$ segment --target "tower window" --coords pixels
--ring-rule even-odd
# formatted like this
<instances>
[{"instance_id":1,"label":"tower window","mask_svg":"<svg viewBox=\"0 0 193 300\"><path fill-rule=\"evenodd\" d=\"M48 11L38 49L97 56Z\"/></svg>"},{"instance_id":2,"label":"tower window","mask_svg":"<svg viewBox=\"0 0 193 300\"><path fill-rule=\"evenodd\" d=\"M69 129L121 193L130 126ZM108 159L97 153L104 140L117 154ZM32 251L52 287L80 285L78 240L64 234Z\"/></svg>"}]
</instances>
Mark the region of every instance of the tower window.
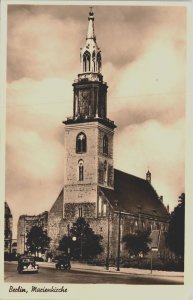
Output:
<instances>
[{"instance_id":1,"label":"tower window","mask_svg":"<svg viewBox=\"0 0 193 300\"><path fill-rule=\"evenodd\" d=\"M94 50L92 55L93 67L93 71L95 72L96 71L95 68L95 52Z\"/></svg>"},{"instance_id":2,"label":"tower window","mask_svg":"<svg viewBox=\"0 0 193 300\"><path fill-rule=\"evenodd\" d=\"M82 217L82 206L79 206L78 210L79 212L79 217Z\"/></svg>"},{"instance_id":3,"label":"tower window","mask_svg":"<svg viewBox=\"0 0 193 300\"><path fill-rule=\"evenodd\" d=\"M102 201L101 197L99 197L98 206L98 216L101 216L102 212Z\"/></svg>"},{"instance_id":4,"label":"tower window","mask_svg":"<svg viewBox=\"0 0 193 300\"><path fill-rule=\"evenodd\" d=\"M83 53L83 71L85 72L89 72L90 70L90 53L88 51L85 51L84 55Z\"/></svg>"},{"instance_id":5,"label":"tower window","mask_svg":"<svg viewBox=\"0 0 193 300\"><path fill-rule=\"evenodd\" d=\"M104 162L104 184L107 184L108 180L108 164L106 160Z\"/></svg>"},{"instance_id":6,"label":"tower window","mask_svg":"<svg viewBox=\"0 0 193 300\"><path fill-rule=\"evenodd\" d=\"M97 57L98 73L99 72L101 71L101 56L100 52L98 52Z\"/></svg>"},{"instance_id":7,"label":"tower window","mask_svg":"<svg viewBox=\"0 0 193 300\"><path fill-rule=\"evenodd\" d=\"M108 137L105 135L104 134L103 141L103 154L109 155L108 154Z\"/></svg>"},{"instance_id":8,"label":"tower window","mask_svg":"<svg viewBox=\"0 0 193 300\"><path fill-rule=\"evenodd\" d=\"M106 203L104 203L103 208L103 216L106 216L107 211L107 207Z\"/></svg>"},{"instance_id":9,"label":"tower window","mask_svg":"<svg viewBox=\"0 0 193 300\"><path fill-rule=\"evenodd\" d=\"M79 181L83 181L84 179L84 164L83 160L79 160L78 165L78 177Z\"/></svg>"},{"instance_id":10,"label":"tower window","mask_svg":"<svg viewBox=\"0 0 193 300\"><path fill-rule=\"evenodd\" d=\"M81 133L78 134L76 140L76 153L82 153L86 152L87 145L85 144L87 144L86 141L86 136L85 134L81 132Z\"/></svg>"}]
</instances>

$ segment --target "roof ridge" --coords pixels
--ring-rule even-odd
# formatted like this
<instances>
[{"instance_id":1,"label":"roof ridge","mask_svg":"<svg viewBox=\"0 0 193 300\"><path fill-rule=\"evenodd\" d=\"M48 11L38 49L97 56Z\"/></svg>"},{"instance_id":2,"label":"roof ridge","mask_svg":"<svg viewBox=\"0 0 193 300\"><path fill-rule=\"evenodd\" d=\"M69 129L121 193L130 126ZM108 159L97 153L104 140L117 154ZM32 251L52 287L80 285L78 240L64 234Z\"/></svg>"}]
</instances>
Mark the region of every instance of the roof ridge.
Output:
<instances>
[{"instance_id":1,"label":"roof ridge","mask_svg":"<svg viewBox=\"0 0 193 300\"><path fill-rule=\"evenodd\" d=\"M132 177L134 177L138 179L142 180L146 182L149 182L145 179L132 174L126 172L115 168L113 169L119 172L123 173Z\"/></svg>"}]
</instances>

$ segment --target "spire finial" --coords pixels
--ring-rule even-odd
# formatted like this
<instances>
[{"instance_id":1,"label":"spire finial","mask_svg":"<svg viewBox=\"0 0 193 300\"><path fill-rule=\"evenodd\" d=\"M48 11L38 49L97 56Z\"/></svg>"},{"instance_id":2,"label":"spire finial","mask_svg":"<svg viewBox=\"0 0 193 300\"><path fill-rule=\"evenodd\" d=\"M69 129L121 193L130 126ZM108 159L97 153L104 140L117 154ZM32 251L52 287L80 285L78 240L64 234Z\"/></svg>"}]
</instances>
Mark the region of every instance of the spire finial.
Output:
<instances>
[{"instance_id":1,"label":"spire finial","mask_svg":"<svg viewBox=\"0 0 193 300\"><path fill-rule=\"evenodd\" d=\"M89 21L88 28L87 39L94 39L95 41L94 28L94 14L92 10L94 8L91 6L92 7L88 7L90 8L88 20Z\"/></svg>"},{"instance_id":2,"label":"spire finial","mask_svg":"<svg viewBox=\"0 0 193 300\"><path fill-rule=\"evenodd\" d=\"M93 8L92 6L88 7L90 8L89 14L89 18L87 19L91 20L89 19L94 19L94 15Z\"/></svg>"},{"instance_id":3,"label":"spire finial","mask_svg":"<svg viewBox=\"0 0 193 300\"><path fill-rule=\"evenodd\" d=\"M90 8L88 20L90 21L90 20L94 21L94 16L93 7L91 6L92 7L88 7Z\"/></svg>"}]
</instances>

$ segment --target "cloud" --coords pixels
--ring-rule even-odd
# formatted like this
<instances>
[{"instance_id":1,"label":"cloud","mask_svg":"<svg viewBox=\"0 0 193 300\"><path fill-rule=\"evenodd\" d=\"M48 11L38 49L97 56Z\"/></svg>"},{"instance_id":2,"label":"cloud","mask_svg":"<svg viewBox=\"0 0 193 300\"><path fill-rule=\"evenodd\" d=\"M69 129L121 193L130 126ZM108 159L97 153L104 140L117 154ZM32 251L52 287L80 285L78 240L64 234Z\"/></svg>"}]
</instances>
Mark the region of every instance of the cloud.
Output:
<instances>
[{"instance_id":1,"label":"cloud","mask_svg":"<svg viewBox=\"0 0 193 300\"><path fill-rule=\"evenodd\" d=\"M134 62L125 66L124 70L121 71L116 78L116 83L113 87L113 94L110 95L109 108L109 114L112 114L112 118L118 121L118 125L121 127L134 123L139 123L149 119L159 119L160 121L169 123L175 121L184 115L185 111L186 65L184 59L183 52L178 52L171 40L162 33L152 42L141 57Z\"/></svg>"},{"instance_id":2,"label":"cloud","mask_svg":"<svg viewBox=\"0 0 193 300\"><path fill-rule=\"evenodd\" d=\"M21 80L8 85L7 94L7 126L6 141L9 148L14 150L14 159L18 164L16 168L19 173L25 172L29 172L32 177L37 178L51 177L57 173L58 161L61 161L63 150L63 134L64 126L62 123L66 116L71 115L72 109L72 89L71 84L60 79L51 78L41 81L37 81L26 79ZM12 156L13 152L11 152L11 156L7 155L8 165L13 163Z\"/></svg>"},{"instance_id":3,"label":"cloud","mask_svg":"<svg viewBox=\"0 0 193 300\"><path fill-rule=\"evenodd\" d=\"M184 168L185 146L185 130L184 119L179 119L178 121L168 126L160 123L154 120L149 120L141 124L136 124L128 126L115 137L115 161L116 167L121 169L131 174L144 178L148 168L149 168L152 173L152 181L153 185L157 190L158 194L163 194L165 199L166 204L170 203L172 207L173 207L179 194L184 191Z\"/></svg>"},{"instance_id":4,"label":"cloud","mask_svg":"<svg viewBox=\"0 0 193 300\"><path fill-rule=\"evenodd\" d=\"M46 77L65 77L67 72L71 72L74 68L74 77L76 73L79 60L78 50L80 46L80 40L75 38L80 35L81 29L78 24L73 19L68 18L63 21L60 19L54 19L51 15L47 14L34 15L29 13L24 13L22 9L21 12L16 15L10 16L8 24L8 33L9 37L8 42L8 61L9 65L8 70L8 80L10 81L25 77L40 80ZM76 59L74 59L74 53L77 51ZM22 22L19 20L22 16Z\"/></svg>"},{"instance_id":5,"label":"cloud","mask_svg":"<svg viewBox=\"0 0 193 300\"><path fill-rule=\"evenodd\" d=\"M63 185L63 166L64 144L64 126L62 122L66 117L71 115L72 111L72 87L70 82L57 78L51 78L40 81L25 78L8 84L7 89L7 105L6 148L6 199L11 203L10 207L13 207L14 217L14 225L20 214L41 212L41 210L50 209L53 202ZM35 202L40 204L35 207Z\"/></svg>"}]
</instances>

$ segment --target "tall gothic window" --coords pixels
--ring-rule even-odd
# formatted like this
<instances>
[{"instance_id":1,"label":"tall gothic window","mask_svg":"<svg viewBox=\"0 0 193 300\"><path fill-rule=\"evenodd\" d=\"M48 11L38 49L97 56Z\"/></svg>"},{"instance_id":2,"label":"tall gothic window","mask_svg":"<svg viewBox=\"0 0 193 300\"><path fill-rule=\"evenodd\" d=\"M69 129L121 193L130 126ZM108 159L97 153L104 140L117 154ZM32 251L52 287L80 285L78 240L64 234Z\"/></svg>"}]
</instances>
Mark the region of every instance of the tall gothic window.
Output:
<instances>
[{"instance_id":1,"label":"tall gothic window","mask_svg":"<svg viewBox=\"0 0 193 300\"><path fill-rule=\"evenodd\" d=\"M83 181L84 179L84 164L83 160L79 160L78 165L78 177L79 181Z\"/></svg>"},{"instance_id":2,"label":"tall gothic window","mask_svg":"<svg viewBox=\"0 0 193 300\"><path fill-rule=\"evenodd\" d=\"M104 184L107 184L108 180L108 164L106 160L104 162Z\"/></svg>"},{"instance_id":3,"label":"tall gothic window","mask_svg":"<svg viewBox=\"0 0 193 300\"><path fill-rule=\"evenodd\" d=\"M108 204L104 203L103 208L103 216L106 216L107 212L107 205Z\"/></svg>"},{"instance_id":4,"label":"tall gothic window","mask_svg":"<svg viewBox=\"0 0 193 300\"><path fill-rule=\"evenodd\" d=\"M90 70L90 53L87 51L85 51L83 55L83 71L85 72L89 72Z\"/></svg>"},{"instance_id":5,"label":"tall gothic window","mask_svg":"<svg viewBox=\"0 0 193 300\"><path fill-rule=\"evenodd\" d=\"M105 135L104 134L103 141L103 154L109 155L108 154L108 137Z\"/></svg>"},{"instance_id":6,"label":"tall gothic window","mask_svg":"<svg viewBox=\"0 0 193 300\"><path fill-rule=\"evenodd\" d=\"M101 56L100 52L98 52L97 57L98 73L99 72L101 71Z\"/></svg>"},{"instance_id":7,"label":"tall gothic window","mask_svg":"<svg viewBox=\"0 0 193 300\"><path fill-rule=\"evenodd\" d=\"M103 198L99 197L98 204L98 216L101 216L102 212L102 199Z\"/></svg>"},{"instance_id":8,"label":"tall gothic window","mask_svg":"<svg viewBox=\"0 0 193 300\"><path fill-rule=\"evenodd\" d=\"M82 153L86 152L87 148L86 150L87 146L86 135L82 132L78 134L76 138L76 153Z\"/></svg>"},{"instance_id":9,"label":"tall gothic window","mask_svg":"<svg viewBox=\"0 0 193 300\"><path fill-rule=\"evenodd\" d=\"M96 71L95 68L95 52L94 50L92 55L93 67L93 71L95 72Z\"/></svg>"},{"instance_id":10,"label":"tall gothic window","mask_svg":"<svg viewBox=\"0 0 193 300\"><path fill-rule=\"evenodd\" d=\"M79 217L82 217L82 206L79 206L78 209Z\"/></svg>"}]
</instances>

